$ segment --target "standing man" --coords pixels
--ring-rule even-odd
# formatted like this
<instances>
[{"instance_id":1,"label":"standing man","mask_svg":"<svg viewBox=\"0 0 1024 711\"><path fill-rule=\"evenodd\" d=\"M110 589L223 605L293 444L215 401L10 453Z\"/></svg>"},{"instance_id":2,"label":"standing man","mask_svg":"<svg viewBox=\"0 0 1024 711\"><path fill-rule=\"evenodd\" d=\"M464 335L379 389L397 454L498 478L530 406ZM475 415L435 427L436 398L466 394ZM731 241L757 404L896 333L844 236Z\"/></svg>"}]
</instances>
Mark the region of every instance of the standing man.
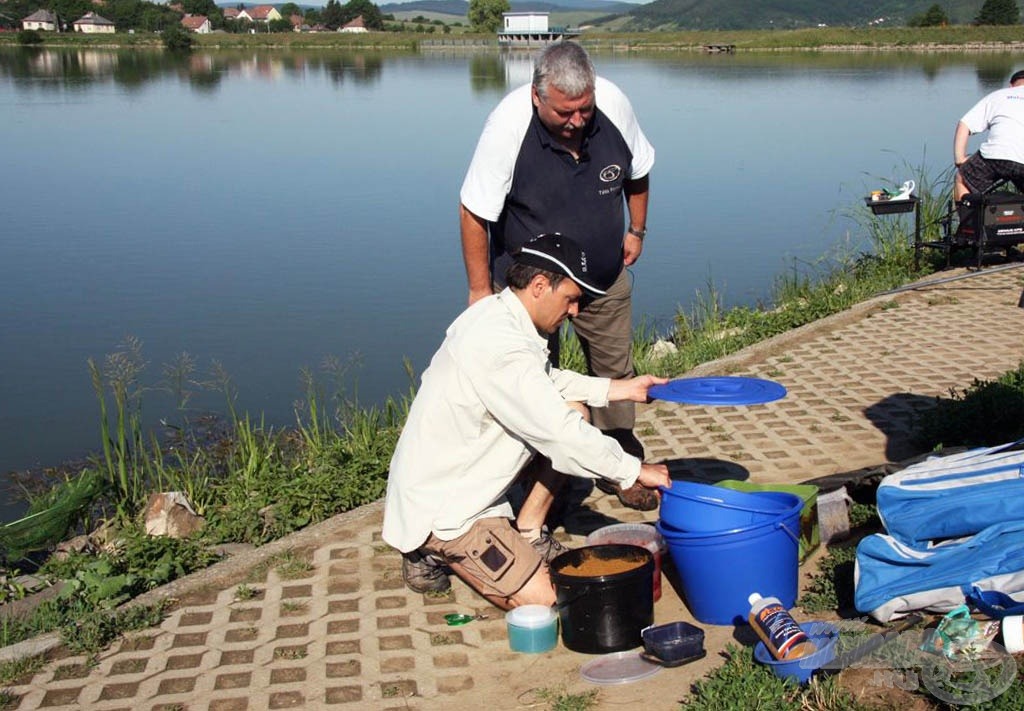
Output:
<instances>
[{"instance_id":1,"label":"standing man","mask_svg":"<svg viewBox=\"0 0 1024 711\"><path fill-rule=\"evenodd\" d=\"M594 284L589 256L572 241L559 235L544 235L522 246L507 274L508 288L475 302L452 323L423 376L393 457L389 471L382 538L403 553L403 578L414 591L441 590L442 564L495 604L505 609L525 604L553 605L556 599L546 563L565 549L542 528L553 500L550 483L566 474L588 478L604 477L620 485L670 486L665 464L643 464L587 422L584 403L601 408L610 401L646 401L649 386L667 381L650 375L617 381L554 369L548 361L547 335L557 332L565 318L576 314L584 290L598 297L605 293ZM514 522L506 492L529 465L535 467L533 484Z\"/></svg>"},{"instance_id":2,"label":"standing man","mask_svg":"<svg viewBox=\"0 0 1024 711\"><path fill-rule=\"evenodd\" d=\"M954 189L954 198L958 203L968 192L983 193L999 180L1007 179L1012 181L1019 191L1024 192L1024 70L1015 73L1010 77L1009 87L990 93L975 105L958 123L954 139L954 161L957 168ZM988 137L976 153L968 157L966 153L969 135L988 131Z\"/></svg>"},{"instance_id":3,"label":"standing man","mask_svg":"<svg viewBox=\"0 0 1024 711\"><path fill-rule=\"evenodd\" d=\"M537 234L558 232L576 236L587 255L589 275L606 294L584 300L571 322L584 350L589 375L627 379L634 374L632 358L631 282L625 267L634 264L641 254L646 230L650 171L654 162L654 151L641 130L628 99L614 84L597 76L586 52L575 42L561 42L550 46L537 58L532 84L510 92L488 117L460 193L460 224L463 255L468 279L470 304L505 287L503 276L516 250ZM638 458L643 458L643 447L634 435L635 403L622 402L592 411L593 423ZM597 485L634 509L649 510L658 507L657 495L641 486L623 488L601 481ZM553 364L558 365L558 332L552 333L549 346Z\"/></svg>"}]
</instances>

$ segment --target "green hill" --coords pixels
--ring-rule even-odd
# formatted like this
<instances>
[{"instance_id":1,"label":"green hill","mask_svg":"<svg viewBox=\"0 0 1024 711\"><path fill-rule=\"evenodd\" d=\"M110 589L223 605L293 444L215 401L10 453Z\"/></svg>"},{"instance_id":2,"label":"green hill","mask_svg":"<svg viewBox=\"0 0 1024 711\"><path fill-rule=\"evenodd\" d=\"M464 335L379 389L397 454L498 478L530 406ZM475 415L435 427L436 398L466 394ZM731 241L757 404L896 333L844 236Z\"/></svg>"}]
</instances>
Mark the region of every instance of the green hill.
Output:
<instances>
[{"instance_id":1,"label":"green hill","mask_svg":"<svg viewBox=\"0 0 1024 711\"><path fill-rule=\"evenodd\" d=\"M850 0L833 3L810 0L656 0L649 4L640 6L629 13L629 21L615 23L621 29L627 30L736 29L787 29L820 26L865 26L871 24L882 26L904 26L909 19L926 11L936 0ZM978 13L984 0L948 0L939 4L953 23L960 24L969 23Z\"/></svg>"}]
</instances>

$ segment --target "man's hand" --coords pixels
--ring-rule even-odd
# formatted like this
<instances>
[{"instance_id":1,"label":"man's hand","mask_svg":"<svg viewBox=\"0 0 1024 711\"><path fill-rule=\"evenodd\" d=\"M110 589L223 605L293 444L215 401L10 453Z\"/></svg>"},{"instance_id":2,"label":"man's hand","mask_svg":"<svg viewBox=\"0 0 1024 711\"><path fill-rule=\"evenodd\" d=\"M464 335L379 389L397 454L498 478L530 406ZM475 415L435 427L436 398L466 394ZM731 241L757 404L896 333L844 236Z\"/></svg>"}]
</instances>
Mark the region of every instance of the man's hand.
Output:
<instances>
[{"instance_id":1,"label":"man's hand","mask_svg":"<svg viewBox=\"0 0 1024 711\"><path fill-rule=\"evenodd\" d=\"M610 402L623 401L645 402L649 399L647 393L650 386L664 384L668 382L668 378L662 378L651 375L645 375L627 379L612 380L609 389L608 398Z\"/></svg>"},{"instance_id":2,"label":"man's hand","mask_svg":"<svg viewBox=\"0 0 1024 711\"><path fill-rule=\"evenodd\" d=\"M667 465L663 464L655 464L643 463L637 481L643 486L650 489L655 489L662 486L666 487L670 487L671 483Z\"/></svg>"},{"instance_id":3,"label":"man's hand","mask_svg":"<svg viewBox=\"0 0 1024 711\"><path fill-rule=\"evenodd\" d=\"M623 242L623 260L625 266L631 266L638 260L643 250L643 241L639 238L631 233L627 233Z\"/></svg>"}]
</instances>

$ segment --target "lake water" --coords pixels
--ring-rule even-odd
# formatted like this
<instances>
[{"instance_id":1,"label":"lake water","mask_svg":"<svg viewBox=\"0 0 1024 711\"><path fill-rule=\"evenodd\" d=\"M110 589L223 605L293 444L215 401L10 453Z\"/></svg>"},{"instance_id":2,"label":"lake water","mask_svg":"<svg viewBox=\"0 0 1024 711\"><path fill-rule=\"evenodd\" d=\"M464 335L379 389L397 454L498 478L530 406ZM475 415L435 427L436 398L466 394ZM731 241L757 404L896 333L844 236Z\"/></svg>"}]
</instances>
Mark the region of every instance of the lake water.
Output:
<instances>
[{"instance_id":1,"label":"lake water","mask_svg":"<svg viewBox=\"0 0 1024 711\"><path fill-rule=\"evenodd\" d=\"M200 376L218 361L233 379L239 407L276 425L291 425L303 367L317 368L327 356L357 360L347 392L370 404L407 388L403 357L420 373L467 296L456 219L459 187L485 116L506 91L530 79L530 58L524 54L321 52L200 53L179 61L155 52L54 51L0 48L0 125L3 139L0 199L0 472L54 465L98 448L98 410L86 363L114 351L127 335L140 339L149 365L143 383L157 385L163 365L185 350L197 361ZM947 167L956 120L982 95L1003 85L1016 66L1010 54L801 53L780 55L594 54L598 71L625 88L657 153L645 252L634 270L636 313L666 331L678 307L687 308L696 291L713 282L731 305L767 298L775 275L813 262L839 242L864 248L855 214L869 189L897 185L911 176L909 166ZM173 399L154 392L144 398L148 417L178 420ZM196 395L194 406L220 408L221 396Z\"/></svg>"}]
</instances>

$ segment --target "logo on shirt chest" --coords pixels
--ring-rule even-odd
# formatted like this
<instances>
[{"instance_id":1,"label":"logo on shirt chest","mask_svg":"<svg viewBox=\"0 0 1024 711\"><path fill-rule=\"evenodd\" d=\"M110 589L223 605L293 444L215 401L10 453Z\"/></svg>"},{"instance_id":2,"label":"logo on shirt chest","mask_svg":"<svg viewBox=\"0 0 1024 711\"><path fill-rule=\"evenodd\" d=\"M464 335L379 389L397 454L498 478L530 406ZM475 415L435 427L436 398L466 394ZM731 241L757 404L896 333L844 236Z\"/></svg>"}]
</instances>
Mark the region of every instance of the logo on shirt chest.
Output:
<instances>
[{"instance_id":1,"label":"logo on shirt chest","mask_svg":"<svg viewBox=\"0 0 1024 711\"><path fill-rule=\"evenodd\" d=\"M616 164L612 164L605 167L600 171L599 176L600 180L606 183L615 181L619 179L622 173L622 167Z\"/></svg>"}]
</instances>

